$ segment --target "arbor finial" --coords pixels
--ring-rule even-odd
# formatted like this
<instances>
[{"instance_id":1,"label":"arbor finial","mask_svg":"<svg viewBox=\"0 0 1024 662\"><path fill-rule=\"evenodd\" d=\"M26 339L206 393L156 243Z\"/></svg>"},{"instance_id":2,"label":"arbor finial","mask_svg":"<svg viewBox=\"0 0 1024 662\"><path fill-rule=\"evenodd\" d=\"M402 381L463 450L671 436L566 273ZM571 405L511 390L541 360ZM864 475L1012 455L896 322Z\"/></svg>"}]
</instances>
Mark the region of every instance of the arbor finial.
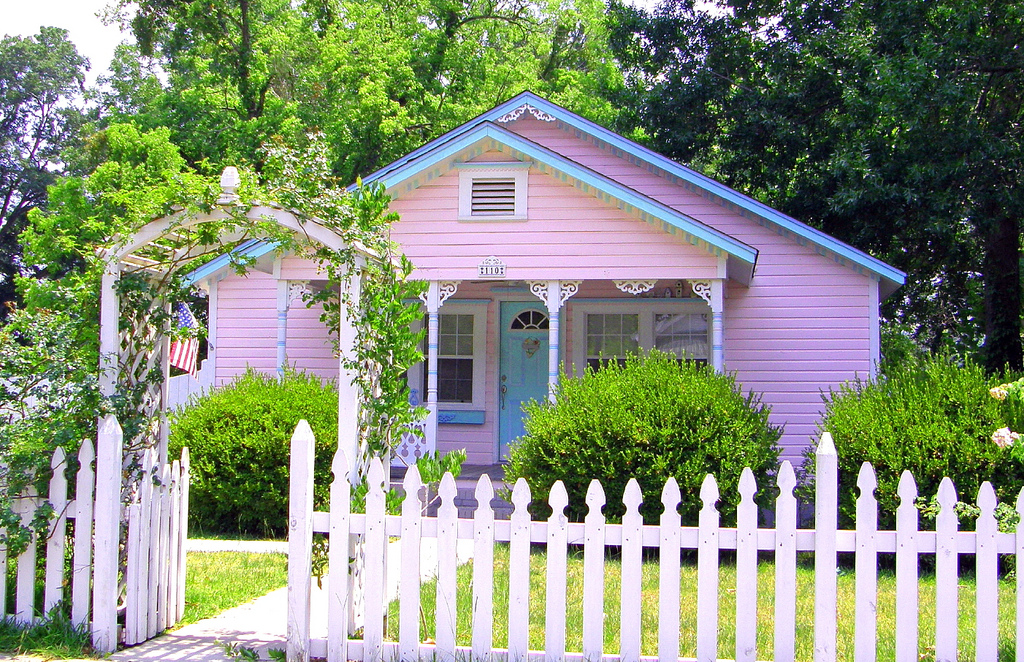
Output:
<instances>
[{"instance_id":1,"label":"arbor finial","mask_svg":"<svg viewBox=\"0 0 1024 662\"><path fill-rule=\"evenodd\" d=\"M222 190L222 194L218 200L218 204L229 204L235 202L239 199L236 190L240 180L237 168L233 166L226 166L223 171L220 180L220 185Z\"/></svg>"}]
</instances>

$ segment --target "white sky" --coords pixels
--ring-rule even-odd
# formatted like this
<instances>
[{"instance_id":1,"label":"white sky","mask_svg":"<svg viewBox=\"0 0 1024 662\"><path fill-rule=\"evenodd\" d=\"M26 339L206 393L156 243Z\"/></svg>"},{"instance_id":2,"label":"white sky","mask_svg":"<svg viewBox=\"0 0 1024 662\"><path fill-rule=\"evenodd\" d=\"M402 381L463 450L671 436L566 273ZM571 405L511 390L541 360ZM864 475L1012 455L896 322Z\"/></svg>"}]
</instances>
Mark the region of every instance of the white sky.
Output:
<instances>
[{"instance_id":1,"label":"white sky","mask_svg":"<svg viewBox=\"0 0 1024 662\"><path fill-rule=\"evenodd\" d=\"M0 16L0 34L27 36L38 34L40 26L56 26L69 30L69 37L80 53L90 60L90 70L87 74L87 84L94 84L97 76L107 72L115 47L130 36L121 34L117 25L105 26L97 15L107 4L107 0L7 0Z\"/></svg>"}]
</instances>

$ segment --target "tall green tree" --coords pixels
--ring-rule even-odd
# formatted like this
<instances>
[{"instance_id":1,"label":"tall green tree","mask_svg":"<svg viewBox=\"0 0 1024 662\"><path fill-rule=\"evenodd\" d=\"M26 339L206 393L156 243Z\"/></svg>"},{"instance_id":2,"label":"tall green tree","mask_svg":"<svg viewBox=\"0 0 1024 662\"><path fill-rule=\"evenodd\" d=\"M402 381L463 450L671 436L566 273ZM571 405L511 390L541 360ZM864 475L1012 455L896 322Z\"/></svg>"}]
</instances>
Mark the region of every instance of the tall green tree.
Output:
<instances>
[{"instance_id":1,"label":"tall green tree","mask_svg":"<svg viewBox=\"0 0 1024 662\"><path fill-rule=\"evenodd\" d=\"M608 50L603 0L548 1L544 0L307 0L300 2L222 0L200 3L149 0L121 7L136 36L142 53L125 50L117 61L103 104L117 116L147 127L167 126L189 162L250 162L262 168L260 145L276 134L300 144L309 130L322 130L330 144L333 172L347 182L370 172L526 88L546 95L596 120L611 121L617 113L607 99L610 91L620 90L622 80ZM167 72L166 83L145 66L145 54L151 54Z\"/></svg>"},{"instance_id":2,"label":"tall green tree","mask_svg":"<svg viewBox=\"0 0 1024 662\"><path fill-rule=\"evenodd\" d=\"M63 166L60 153L77 139L83 117L75 103L76 95L81 92L88 63L68 39L67 30L51 27L42 27L39 34L29 37L9 36L0 41L0 320L6 318L9 308L3 303L16 300L15 278L23 266L18 237L26 225L28 212L46 205L47 189Z\"/></svg>"},{"instance_id":3,"label":"tall green tree","mask_svg":"<svg viewBox=\"0 0 1024 662\"><path fill-rule=\"evenodd\" d=\"M880 3L840 0L799 3L776 0L738 0L720 3L715 11L699 10L691 0L669 0L650 13L613 5L613 44L627 71L632 122L647 129L654 147L680 160L691 161L735 187L909 271L908 283L888 305L887 314L932 349L951 343L969 350L983 342L983 356L989 368L1021 367L1020 216L1024 200L1021 184L1024 13L1021 3L1002 0L902 0Z\"/></svg>"}]
</instances>

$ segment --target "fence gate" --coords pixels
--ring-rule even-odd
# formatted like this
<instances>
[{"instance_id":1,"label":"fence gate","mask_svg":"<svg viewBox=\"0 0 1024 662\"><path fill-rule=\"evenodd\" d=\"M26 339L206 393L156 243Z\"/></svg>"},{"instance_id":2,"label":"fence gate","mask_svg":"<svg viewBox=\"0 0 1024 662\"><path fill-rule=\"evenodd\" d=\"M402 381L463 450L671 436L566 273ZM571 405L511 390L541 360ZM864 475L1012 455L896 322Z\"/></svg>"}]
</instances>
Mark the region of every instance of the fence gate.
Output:
<instances>
[{"instance_id":1,"label":"fence gate","mask_svg":"<svg viewBox=\"0 0 1024 662\"><path fill-rule=\"evenodd\" d=\"M16 561L14 613L6 614L8 549L0 545L0 615L25 624L36 622L67 600L73 625L91 630L94 648L100 652L113 652L119 640L118 618L123 606L124 625L121 639L125 645L139 644L176 623L183 616L188 502L189 464L187 448L180 459L159 467L154 449L144 453L142 478L127 508L122 502L122 431L115 418L109 415L100 425L98 458L91 440L84 440L78 454L79 469L74 482L75 499L69 499L66 474L67 458L62 447L54 452L51 463L53 473L46 495L26 494L15 501L24 523L29 524L37 507L47 500L56 512L44 541L33 539ZM44 588L42 605L36 602L36 574L40 551L44 556ZM70 576L65 576L65 560L70 542ZM120 540L124 513L127 519L127 539ZM125 587L122 601L118 577L124 569ZM122 567L121 541L127 557L127 567ZM68 533L69 522L75 524L71 539Z\"/></svg>"}]
</instances>

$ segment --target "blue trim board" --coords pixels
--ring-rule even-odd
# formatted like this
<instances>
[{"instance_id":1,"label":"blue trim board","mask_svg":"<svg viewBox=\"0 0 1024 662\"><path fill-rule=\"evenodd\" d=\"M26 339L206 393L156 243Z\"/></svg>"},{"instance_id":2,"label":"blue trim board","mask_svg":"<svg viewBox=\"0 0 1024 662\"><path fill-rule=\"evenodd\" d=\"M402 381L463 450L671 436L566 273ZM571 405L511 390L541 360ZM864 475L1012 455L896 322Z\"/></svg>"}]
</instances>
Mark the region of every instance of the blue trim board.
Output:
<instances>
[{"instance_id":1,"label":"blue trim board","mask_svg":"<svg viewBox=\"0 0 1024 662\"><path fill-rule=\"evenodd\" d=\"M254 239L243 242L227 253L221 255L186 275L185 281L189 286L200 282L231 265L233 255L255 260L269 253L277 248L277 243L271 241Z\"/></svg>"},{"instance_id":2,"label":"blue trim board","mask_svg":"<svg viewBox=\"0 0 1024 662\"><path fill-rule=\"evenodd\" d=\"M420 173L446 161L488 138L515 151L514 156L524 156L535 161L535 165L544 172L546 166L577 180L584 192L604 194L596 196L608 202L610 197L622 202L621 208L628 212L637 211L643 217L647 215L664 221L716 249L734 256L751 265L755 264L757 256L756 250L694 219L553 152L544 147L489 122L482 122L472 129L407 163L402 167L381 175L378 179L390 190Z\"/></svg>"},{"instance_id":3,"label":"blue trim board","mask_svg":"<svg viewBox=\"0 0 1024 662\"><path fill-rule=\"evenodd\" d=\"M485 421L485 411L481 410L439 410L437 416L438 424L484 425Z\"/></svg>"},{"instance_id":4,"label":"blue trim board","mask_svg":"<svg viewBox=\"0 0 1024 662\"><path fill-rule=\"evenodd\" d=\"M905 282L906 275L901 271L855 248L699 173L544 99L531 92L526 91L484 113L463 125L448 132L366 177L364 181L377 181L406 168L445 143L457 139L486 122L491 122L524 104L529 104L600 142L649 166L663 170L670 177L716 196L727 206L732 205L758 219L773 223L783 230L794 234L797 241L806 240L834 253L841 259L845 259L890 282L897 287Z\"/></svg>"}]
</instances>

